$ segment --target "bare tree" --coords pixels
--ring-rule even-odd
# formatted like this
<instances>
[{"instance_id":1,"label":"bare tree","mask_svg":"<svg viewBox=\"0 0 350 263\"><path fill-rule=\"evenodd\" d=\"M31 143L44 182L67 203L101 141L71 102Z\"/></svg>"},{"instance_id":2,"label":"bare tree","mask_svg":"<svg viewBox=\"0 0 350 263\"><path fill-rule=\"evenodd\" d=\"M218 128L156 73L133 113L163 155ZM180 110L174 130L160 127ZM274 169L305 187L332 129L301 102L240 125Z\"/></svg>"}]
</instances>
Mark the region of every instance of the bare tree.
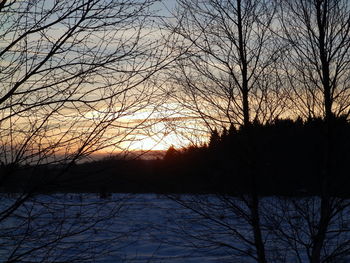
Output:
<instances>
[{"instance_id":1,"label":"bare tree","mask_svg":"<svg viewBox=\"0 0 350 263\"><path fill-rule=\"evenodd\" d=\"M278 57L278 53L273 44L273 36L271 29L273 23L275 10L271 2L257 1L178 1L175 17L176 22L167 25L172 32L180 36L177 41L187 48L185 55L178 63L177 67L178 74L174 73L175 86L181 87L190 105L184 104L189 108L196 111L203 119L216 121L218 123L228 123L248 125L250 121L256 119L268 121L280 115L283 111L283 99L279 100L279 107L275 105L275 109L269 112L267 105L271 106L273 95L280 94L278 81L274 72L274 63ZM271 93L265 92L268 84ZM274 87L277 93L273 93Z\"/></svg>"},{"instance_id":2,"label":"bare tree","mask_svg":"<svg viewBox=\"0 0 350 263\"><path fill-rule=\"evenodd\" d=\"M180 44L188 49L177 65L178 74L173 74L174 86L180 87L178 102L188 110L192 110L213 130L228 123L248 125L253 120L268 121L285 114L292 118L301 115L305 118L322 116L325 121L322 173L320 177L321 198L307 198L295 201L281 199L275 211L269 202L262 204L256 193L254 178L258 171L254 169L254 152L250 145L248 135L246 142L246 152L241 154L239 163L245 163L252 180L252 193L238 200L221 194L214 202L198 196L189 199L174 197L175 200L194 213L203 221L202 230L195 233L187 229L183 231L195 245L219 249L223 247L230 248L234 255L250 256L258 262L285 262L289 260L292 253L299 262L330 262L342 259L348 252L348 230L344 216L348 205L345 200L330 196L329 185L332 172L332 142L333 136L331 127L334 116L349 115L349 88L347 83L349 75L349 9L347 1L275 1L277 6L268 1L180 1L175 16L176 23L167 25L171 32L180 36ZM249 234L244 235L241 230L234 226L243 219L251 228ZM254 251L246 250L232 242L235 238ZM275 21L274 10L278 5L281 19ZM269 231L274 227L278 232ZM343 223L343 227L334 227ZM215 233L226 233L221 236ZM275 51L276 46L281 53Z\"/></svg>"},{"instance_id":3,"label":"bare tree","mask_svg":"<svg viewBox=\"0 0 350 263\"><path fill-rule=\"evenodd\" d=\"M327 262L327 255L326 248L328 238L333 235L328 232L334 218L339 212L338 207L344 207L344 200L330 197L330 179L334 170L334 132L333 125L334 117L349 116L349 90L348 81L349 75L350 33L349 29L350 15L349 3L345 1L331 0L317 1L280 1L280 22L283 41L287 44L285 60L286 70L290 85L294 91L292 97L301 113L308 117L322 117L326 123L323 132L323 148L322 171L319 176L320 180L321 198L319 202L314 203L318 212L316 224L313 219L314 215L306 213L306 222L312 222L312 230L309 235L311 240L309 258L310 262ZM302 205L294 207L300 210L305 209ZM302 215L305 211L299 211Z\"/></svg>"},{"instance_id":4,"label":"bare tree","mask_svg":"<svg viewBox=\"0 0 350 263\"><path fill-rule=\"evenodd\" d=\"M275 63L279 56L279 52L273 42L275 37L273 33L275 7L271 1L219 1L215 0L195 1L179 0L174 15L174 21L165 25L173 35L178 36L177 41L179 48L184 53L177 61L176 68L172 73L173 85L178 88L177 102L185 107L185 111L191 111L212 130L231 125L241 125L248 128L253 120L264 122L270 121L284 113L286 99L281 96L283 92L278 75L278 69ZM260 262L266 262L265 247L259 215L259 199L257 195L255 177L256 172L251 169L254 165L254 154L247 131L246 149L241 158L246 173L251 179L251 194L242 198L243 202L230 211L234 213L243 211L237 208L242 204L248 206L245 215L253 233L252 240L244 239L244 235L240 233L235 237L241 237L243 242L254 244L254 253L246 253ZM235 202L235 198L218 198L224 204L232 206Z\"/></svg>"},{"instance_id":5,"label":"bare tree","mask_svg":"<svg viewBox=\"0 0 350 263\"><path fill-rule=\"evenodd\" d=\"M83 238L78 242L89 241L89 235L105 224L115 216L119 215L121 202L107 202L106 210L94 200L78 203L70 202L65 195L56 198L37 195L56 183L74 163L100 150L115 151L123 150L122 142L127 142L137 130L150 125L146 120L133 121L127 118L142 112L152 113L161 100L155 86L147 81L167 62L167 58L154 33L151 16L151 7L156 0L139 1L135 0L107 1L94 0L74 1L11 1L1 0L0 5L1 34L0 39L0 79L2 87L0 93L0 132L1 190L8 181L15 182L19 175L29 180L17 182L17 194L13 197L2 194L0 215L1 233L1 246L7 249L1 256L6 262L20 262L35 258L35 262L90 260L94 253L87 257L88 246L83 246L69 254L62 254L63 249L73 247L74 239ZM105 251L95 243L96 251ZM110 237L105 240L110 242L116 238Z\"/></svg>"},{"instance_id":6,"label":"bare tree","mask_svg":"<svg viewBox=\"0 0 350 263\"><path fill-rule=\"evenodd\" d=\"M265 220L268 221L273 231L279 247L281 251L285 251L286 258L292 259L296 262L346 262L349 258L349 220L348 216L349 210L349 201L344 199L334 198L330 200L330 212L327 216L327 226L320 254L315 260L315 248L318 241L315 237L320 231L320 220L322 216L321 206L321 202L325 202L321 198L314 196L313 197L295 198L275 198L275 201L266 204L268 213L264 213Z\"/></svg>"},{"instance_id":7,"label":"bare tree","mask_svg":"<svg viewBox=\"0 0 350 263\"><path fill-rule=\"evenodd\" d=\"M3 26L1 58L2 64L1 80L4 86L0 100L1 104L2 148L4 149L1 160L5 163L25 163L27 159L37 161L52 156L51 151L59 152L63 156L87 153L107 145L94 144L103 137L106 126L115 123L114 144L119 140L118 134L128 124L115 121L132 114L150 104L150 99L145 95L146 91L152 92L147 85L141 85L159 65L156 56L154 61L148 58L155 54L156 44L150 37L151 31L146 10L154 1L105 3L99 1L73 2L10 2L3 1L1 18Z\"/></svg>"},{"instance_id":8,"label":"bare tree","mask_svg":"<svg viewBox=\"0 0 350 263\"><path fill-rule=\"evenodd\" d=\"M327 1L281 1L280 23L284 41L288 44L285 57L287 70L286 71L290 80L290 85L294 89L296 94L293 98L298 105L303 107L306 117L313 117L322 116L329 120L333 115L337 116L344 115L349 116L349 89L348 85L350 36L349 27L349 5L347 1L333 0Z\"/></svg>"}]
</instances>

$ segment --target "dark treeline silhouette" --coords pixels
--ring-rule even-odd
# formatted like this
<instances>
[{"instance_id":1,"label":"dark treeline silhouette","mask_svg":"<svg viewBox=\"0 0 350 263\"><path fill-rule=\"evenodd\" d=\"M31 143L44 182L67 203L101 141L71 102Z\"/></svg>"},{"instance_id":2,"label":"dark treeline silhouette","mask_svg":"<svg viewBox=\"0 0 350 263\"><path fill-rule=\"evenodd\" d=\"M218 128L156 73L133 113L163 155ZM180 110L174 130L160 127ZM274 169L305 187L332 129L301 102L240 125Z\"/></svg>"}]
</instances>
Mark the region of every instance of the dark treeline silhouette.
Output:
<instances>
[{"instance_id":1,"label":"dark treeline silhouette","mask_svg":"<svg viewBox=\"0 0 350 263\"><path fill-rule=\"evenodd\" d=\"M223 129L221 133L216 130L212 131L208 146L196 147L190 147L165 160L171 166L176 167L176 173L198 174L210 182L210 188L235 194L249 191L251 172L255 175L258 194L274 195L315 194L320 194L322 185L321 175L324 168L324 143L328 133L327 122L319 118L311 118L305 121L299 118L295 120L287 119L277 119L271 123L263 124L254 121L250 126L237 129L232 125L228 130ZM350 145L350 125L346 119L341 117L331 119L331 144L329 162L331 174L328 187L331 194L346 195L349 186L348 165L350 161L350 155L348 150Z\"/></svg>"},{"instance_id":2,"label":"dark treeline silhouette","mask_svg":"<svg viewBox=\"0 0 350 263\"><path fill-rule=\"evenodd\" d=\"M62 178L62 185L56 179L52 185L48 183L55 174L60 172L60 168L56 166L44 167L22 167L17 174L8 179L3 178L4 182L2 191L17 191L25 189L30 189L31 185L37 185L39 181L46 186L39 191L98 192L104 194L108 192L145 192L168 193L216 193L243 194L251 191L252 179L256 180L253 185L258 189L253 189L260 195L316 195L321 194L322 186L322 180L321 176L324 168L324 142L328 133L327 122L319 118L314 118L304 121L299 118L295 120L287 119L277 119L271 123L263 124L254 121L251 125L237 128L232 125L227 129L221 131L213 130L208 144L201 146L192 146L182 149L175 149L172 145L165 154L163 159L149 160L129 160L113 158L73 166ZM350 123L344 118L332 118L331 123L331 136L329 164L331 177L328 183L328 190L332 195L347 196L350 185L350 179L348 175L348 165L350 161ZM37 181L32 178L25 179L29 169L36 169Z\"/></svg>"}]
</instances>

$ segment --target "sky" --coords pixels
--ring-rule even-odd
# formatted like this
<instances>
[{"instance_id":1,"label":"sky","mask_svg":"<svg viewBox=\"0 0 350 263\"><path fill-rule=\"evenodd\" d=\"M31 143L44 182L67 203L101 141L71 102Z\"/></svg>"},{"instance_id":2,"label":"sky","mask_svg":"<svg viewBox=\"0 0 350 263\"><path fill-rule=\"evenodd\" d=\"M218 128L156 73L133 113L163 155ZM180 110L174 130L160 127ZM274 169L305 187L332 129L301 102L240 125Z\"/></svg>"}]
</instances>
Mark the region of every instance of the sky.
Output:
<instances>
[{"instance_id":1,"label":"sky","mask_svg":"<svg viewBox=\"0 0 350 263\"><path fill-rule=\"evenodd\" d=\"M100 146L96 141L100 138L102 142L100 151L141 150L165 150L172 145L180 147L191 143L190 138L182 130L181 126L174 128L175 123L179 124L179 120L184 121L179 113L172 112L170 104L162 103L162 110L154 111L153 105L160 107L153 100L148 107L139 101L147 100L148 92L155 93L154 89L136 84L144 73L130 77L125 73L129 67L140 67L132 62L116 64L121 68L106 68L94 75L86 75L81 84L79 77L75 80L64 81L71 75L80 70L81 60L85 63L90 63L89 56L93 58L93 54L75 52L75 46L67 52L63 48L70 49L69 44L77 40L83 40L84 34L72 38L59 50L57 55L47 61L47 67L40 68L41 72L32 76L18 89L11 102L15 101L14 105L6 104L0 111L0 144L10 159L22 155L21 150L29 155L37 151L48 151L56 144L59 154L67 154L75 148L82 147L86 141L96 145L92 151ZM42 57L46 56L69 27L69 21L64 21L37 33L29 34L19 42L3 56L0 65L3 70L0 77L4 85L3 89L0 93L0 97L24 77L39 64ZM114 37L122 37L126 42L131 35L132 29L128 31L121 28L120 33L106 35L102 32L90 31L89 39L82 43L85 51L102 52L109 52L118 47L118 41L112 41ZM6 22L0 30L6 32L7 27L20 28L18 22L29 22L29 26L35 25L35 20L40 21L40 14L24 15L21 19L16 15L12 16L9 12L8 21L5 15L0 17ZM154 10L159 10L158 15L165 16L169 14L167 8L172 9L176 1L166 0L153 6ZM0 49L6 47L16 36L20 36L21 30L8 31L0 39ZM106 98L114 94L113 98L105 100L105 106L98 103L84 103L97 98ZM101 48L94 48L103 37L110 38L110 42L102 44ZM73 103L66 103L64 107L59 106L60 97L64 100L69 96ZM54 19L56 14L52 15L38 23L48 23ZM72 63L71 67L61 67L59 63ZM124 52L125 46L121 45L118 52ZM60 81L60 74L66 74L62 78L63 82L57 85ZM104 130L104 125L109 122L110 126ZM70 90L74 90L74 95L69 94ZM26 111L19 114L24 106ZM31 107L36 103L42 106ZM15 69L15 74L11 73L11 69ZM45 10L47 2L43 1ZM129 131L132 125L136 127ZM146 42L143 47L148 48ZM165 116L173 118L167 120ZM40 2L37 7L41 9Z\"/></svg>"},{"instance_id":2,"label":"sky","mask_svg":"<svg viewBox=\"0 0 350 263\"><path fill-rule=\"evenodd\" d=\"M67 34L85 9L70 13L71 17L46 28L35 31L31 27L39 27L54 20L67 9L59 7L53 12L47 10L47 16L39 11L49 3L42 0L31 12L14 10L0 15L1 32L0 37L0 51L25 31L34 33L26 34L0 58L0 81L2 85L0 92L0 98L14 86L21 85L6 103L0 104L0 146L14 158L25 153L30 155L36 152L68 154L73 151L85 148L88 154L97 151L108 152L148 150L165 150L172 146L179 148L193 144L200 145L208 141L209 126L221 129L231 123L239 124L241 116L240 107L242 97L238 89L231 86L232 82L230 73L220 60L194 54L192 61L188 60L176 71L167 66L168 72L148 75L153 69L164 65L176 56L179 47L187 41L179 41L180 37L164 44L166 31L159 31L161 27L153 19L146 23L138 16L124 16L124 12L133 14L134 9L128 9L118 1L109 1L116 9L104 9L101 15L80 24L74 35ZM269 106L274 112L276 103L281 104L280 82L276 81L276 89L266 97L259 90L250 97L253 112L258 112L254 103L265 99L269 102L261 107L269 114ZM152 8L159 17L170 17L177 1L173 0L163 0L155 4ZM230 53L235 52L228 48L230 69L238 70L238 63ZM210 42L210 48L220 51L220 44L225 43L225 37L223 42ZM58 53L44 62L43 60L52 50ZM187 91L194 86L195 98ZM58 42L68 36L68 40L60 46ZM56 3L69 5L70 1L49 2ZM32 71L36 72L26 80L26 74ZM185 86L187 92L179 91L181 86ZM266 78L271 91L272 89L270 79ZM30 2L18 1L16 5ZM164 62L157 64L165 56ZM107 18L107 24L101 17ZM225 51L219 56L226 56ZM190 78L190 84L185 83ZM139 38L138 45L134 46Z\"/></svg>"}]
</instances>

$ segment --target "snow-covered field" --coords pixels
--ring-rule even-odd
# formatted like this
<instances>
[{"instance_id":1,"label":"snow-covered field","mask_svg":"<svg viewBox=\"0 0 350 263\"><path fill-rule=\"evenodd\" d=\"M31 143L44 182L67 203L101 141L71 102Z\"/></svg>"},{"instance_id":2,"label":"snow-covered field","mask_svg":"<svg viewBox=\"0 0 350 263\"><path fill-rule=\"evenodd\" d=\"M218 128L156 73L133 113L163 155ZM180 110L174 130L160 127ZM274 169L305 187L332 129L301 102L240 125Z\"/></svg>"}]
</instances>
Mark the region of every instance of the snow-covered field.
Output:
<instances>
[{"instance_id":1,"label":"snow-covered field","mask_svg":"<svg viewBox=\"0 0 350 263\"><path fill-rule=\"evenodd\" d=\"M0 234L0 257L2 262L97 262L101 263L124 262L182 262L186 263L199 262L254 262L250 255L254 255L254 247L250 243L253 239L249 219L245 218L245 214L250 214L243 200L230 197L221 197L205 195L199 196L174 196L168 197L151 194L114 194L105 199L93 194L68 194L40 195L28 200L12 211L7 210L17 206L19 197L3 194L0 198L1 209ZM289 200L271 197L263 199L261 205L261 222L268 256L272 262L307 262L307 244L312 223L316 223L318 219L319 200L315 198ZM337 214L329 228L330 232L327 248L330 252L335 245L349 242L349 212L347 208ZM300 207L300 211L295 211L296 203ZM277 230L278 226L284 233Z\"/></svg>"}]
</instances>

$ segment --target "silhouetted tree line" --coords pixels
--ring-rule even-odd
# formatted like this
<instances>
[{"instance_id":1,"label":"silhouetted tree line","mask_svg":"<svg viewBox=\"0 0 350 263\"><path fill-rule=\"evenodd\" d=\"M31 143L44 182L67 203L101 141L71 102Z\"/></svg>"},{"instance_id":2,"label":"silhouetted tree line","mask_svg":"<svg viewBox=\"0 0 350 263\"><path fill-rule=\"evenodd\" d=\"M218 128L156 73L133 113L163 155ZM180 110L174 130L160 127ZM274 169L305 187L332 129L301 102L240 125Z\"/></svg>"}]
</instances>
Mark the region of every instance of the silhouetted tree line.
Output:
<instances>
[{"instance_id":1,"label":"silhouetted tree line","mask_svg":"<svg viewBox=\"0 0 350 263\"><path fill-rule=\"evenodd\" d=\"M173 173L197 177L199 182L207 179L209 192L213 190L236 193L249 192L251 174L253 174L256 181L257 190L259 194L280 194L284 195L305 194L319 194L322 186L322 181L320 177L324 168L324 143L326 139L331 139L329 162L331 174L328 188L331 194L345 195L350 185L350 180L348 172L348 165L350 161L350 137L350 125L346 118L335 118L331 119L331 134L329 138L327 122L320 118L311 118L304 121L300 118L295 120L289 119L278 119L266 124L262 124L256 121L248 126L243 126L237 129L232 124L227 131L226 127L222 131L212 130L208 145L198 147L192 146L180 151L170 148L165 156L164 161Z\"/></svg>"},{"instance_id":2,"label":"silhouetted tree line","mask_svg":"<svg viewBox=\"0 0 350 263\"><path fill-rule=\"evenodd\" d=\"M270 123L262 124L256 121L247 126L236 127L232 125L219 131L214 129L211 133L208 143L200 146L193 145L183 149L175 149L172 145L162 159L146 160L139 159L133 160L113 158L104 160L76 165L62 177L62 184L56 180L54 184L41 189L45 192L95 192L99 193L120 192L192 193L226 193L234 195L249 193L252 187L256 187L255 191L260 195L321 195L322 188L325 151L327 150L330 175L327 188L330 194L340 196L349 196L350 179L348 171L348 166L350 162L350 122L345 118L335 117L328 123L320 118L311 118L307 120L277 119ZM22 191L39 182L27 177L28 169L36 169L42 176L37 177L38 181L50 181L50 176L54 176L61 171L59 166L25 167L4 182L2 191ZM326 140L330 140L330 148L325 150L324 146ZM256 181L252 184L252 178Z\"/></svg>"}]
</instances>

